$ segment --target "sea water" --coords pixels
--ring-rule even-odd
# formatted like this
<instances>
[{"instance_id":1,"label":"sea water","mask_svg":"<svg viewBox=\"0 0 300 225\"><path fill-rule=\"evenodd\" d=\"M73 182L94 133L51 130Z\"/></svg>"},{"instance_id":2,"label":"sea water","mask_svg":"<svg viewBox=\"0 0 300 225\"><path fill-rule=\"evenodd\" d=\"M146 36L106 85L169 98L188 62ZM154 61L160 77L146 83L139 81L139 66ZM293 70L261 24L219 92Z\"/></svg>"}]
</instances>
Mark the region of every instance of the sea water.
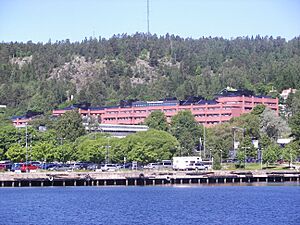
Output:
<instances>
[{"instance_id":1,"label":"sea water","mask_svg":"<svg viewBox=\"0 0 300 225\"><path fill-rule=\"evenodd\" d=\"M262 186L245 185L241 186L174 186L116 187L53 187L11 188L0 188L0 225L20 224L25 225L45 224L62 225L75 224L86 225L101 224L106 225L139 224L169 224L173 225L204 224L211 225L215 224L252 225L258 224L267 225L300 225L300 186L296 184L287 185L279 184Z\"/></svg>"}]
</instances>

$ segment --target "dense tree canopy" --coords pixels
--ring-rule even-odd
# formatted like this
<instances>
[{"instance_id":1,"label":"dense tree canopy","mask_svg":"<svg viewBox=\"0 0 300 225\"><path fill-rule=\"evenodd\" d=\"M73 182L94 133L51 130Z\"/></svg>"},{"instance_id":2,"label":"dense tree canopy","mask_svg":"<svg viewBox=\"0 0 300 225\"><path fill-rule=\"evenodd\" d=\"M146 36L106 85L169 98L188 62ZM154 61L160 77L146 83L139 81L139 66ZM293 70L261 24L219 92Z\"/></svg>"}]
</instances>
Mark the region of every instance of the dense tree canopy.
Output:
<instances>
[{"instance_id":1,"label":"dense tree canopy","mask_svg":"<svg viewBox=\"0 0 300 225\"><path fill-rule=\"evenodd\" d=\"M172 117L170 131L173 136L176 137L180 144L181 149L180 154L181 156L193 155L193 152L199 142L200 137L202 137L202 130L201 126L197 123L194 117L191 112L192 111L185 110L183 111L179 111L176 115Z\"/></svg>"},{"instance_id":2,"label":"dense tree canopy","mask_svg":"<svg viewBox=\"0 0 300 225\"><path fill-rule=\"evenodd\" d=\"M268 137L273 139L276 140L281 137L288 136L290 133L290 129L288 126L287 122L277 115L276 114L275 112L268 108L266 108L261 115L260 127L261 132L266 134Z\"/></svg>"},{"instance_id":3,"label":"dense tree canopy","mask_svg":"<svg viewBox=\"0 0 300 225\"><path fill-rule=\"evenodd\" d=\"M198 39L186 38L168 34L161 36L138 33L132 35L115 35L108 39L98 37L72 43L68 40L44 43L0 43L0 104L7 105L6 113L0 112L0 157L20 160L24 160L25 134L24 129L18 130L9 125L7 118L14 114L22 114L28 110L41 111L47 114L55 107L62 108L78 102L89 102L96 106L118 104L121 99L159 100L168 97L176 97L182 99L188 96L202 96L206 98L213 98L215 93L227 86L251 89L257 94L270 94L277 96L280 91L286 88L300 89L300 36L288 41L279 37L240 37L229 40L222 38L203 37ZM173 118L169 128L162 113L153 112L146 122L151 127L162 131L151 131L130 136L122 140L110 138L110 160L121 163L126 156L128 160L147 162L169 158L174 155L190 155L196 149L201 137L203 142L203 128L197 124L190 112L181 112ZM99 161L105 160L107 137L90 136L80 139L85 133L80 116L75 112L67 113L56 121L43 117L32 123L33 127L28 129L32 146L32 159L41 160L56 160L65 161L69 159ZM218 155L223 150L223 157L228 157L233 145L233 127L243 128L245 132L236 132L237 140L244 145L250 145L250 140L255 139L259 140L260 146L266 149L273 144L277 137L290 135L285 122L262 106L258 106L249 114L233 119L228 123L207 129L207 155ZM299 90L287 99L287 110L291 116L289 122L293 137L299 141ZM285 157L292 154L297 145L293 143L286 148ZM49 131L39 134L35 129L40 125L47 125ZM91 121L95 118L86 118L91 131L98 121ZM254 151L248 151L247 155L252 156ZM163 131L169 131L175 138Z\"/></svg>"},{"instance_id":4,"label":"dense tree canopy","mask_svg":"<svg viewBox=\"0 0 300 225\"><path fill-rule=\"evenodd\" d=\"M297 112L290 120L290 125L292 133L292 134L295 138L296 140L300 140L300 112Z\"/></svg>"},{"instance_id":5,"label":"dense tree canopy","mask_svg":"<svg viewBox=\"0 0 300 225\"><path fill-rule=\"evenodd\" d=\"M76 139L77 138L85 134L85 129L82 123L82 119L80 115L76 110L72 110L67 112L60 117L56 123L55 128L56 129L58 133L58 137L64 139L71 141L75 141Z\"/></svg>"},{"instance_id":6,"label":"dense tree canopy","mask_svg":"<svg viewBox=\"0 0 300 225\"><path fill-rule=\"evenodd\" d=\"M240 37L230 40L219 38L203 37L198 39L184 38L168 34L161 36L138 33L132 35L123 34L114 36L108 39L102 38L86 38L82 41L72 43L68 39L51 43L34 43L30 41L26 43L0 43L0 104L6 104L10 113L23 113L27 110L47 111L53 108L62 106L73 96L75 102L89 101L94 105L109 105L118 103L122 99L130 99L155 100L167 97L175 97L182 98L193 95L201 95L205 97L212 98L215 93L227 86L232 86L236 88L247 88L253 90L258 94L266 94L274 87L278 92L285 88L295 88L300 89L300 57L299 36L287 42L284 38L262 37Z\"/></svg>"},{"instance_id":7,"label":"dense tree canopy","mask_svg":"<svg viewBox=\"0 0 300 225\"><path fill-rule=\"evenodd\" d=\"M150 128L158 130L167 131L168 131L169 127L165 114L161 111L157 111L159 110L151 112L151 114L146 118L145 123Z\"/></svg>"}]
</instances>

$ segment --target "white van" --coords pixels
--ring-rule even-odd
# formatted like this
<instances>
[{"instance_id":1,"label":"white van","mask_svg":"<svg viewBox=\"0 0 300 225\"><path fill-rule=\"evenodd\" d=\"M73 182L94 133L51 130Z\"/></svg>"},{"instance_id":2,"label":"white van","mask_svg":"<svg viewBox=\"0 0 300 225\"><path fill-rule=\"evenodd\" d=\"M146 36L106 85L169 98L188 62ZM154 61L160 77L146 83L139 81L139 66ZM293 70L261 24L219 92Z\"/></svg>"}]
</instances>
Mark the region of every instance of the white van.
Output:
<instances>
[{"instance_id":1,"label":"white van","mask_svg":"<svg viewBox=\"0 0 300 225\"><path fill-rule=\"evenodd\" d=\"M202 158L198 156L189 156L185 157L173 157L173 169L176 170L191 170L196 169L196 165L200 165L198 164L202 163ZM197 168L200 169L200 168L201 167Z\"/></svg>"}]
</instances>

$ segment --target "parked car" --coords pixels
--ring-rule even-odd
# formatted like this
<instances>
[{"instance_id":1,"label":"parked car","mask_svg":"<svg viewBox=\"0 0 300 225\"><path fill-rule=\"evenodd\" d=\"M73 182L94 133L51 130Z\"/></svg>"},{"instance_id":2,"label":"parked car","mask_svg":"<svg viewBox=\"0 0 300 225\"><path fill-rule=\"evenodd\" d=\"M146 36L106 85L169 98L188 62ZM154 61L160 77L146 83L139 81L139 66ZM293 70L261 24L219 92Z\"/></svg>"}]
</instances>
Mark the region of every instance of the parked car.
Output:
<instances>
[{"instance_id":1,"label":"parked car","mask_svg":"<svg viewBox=\"0 0 300 225\"><path fill-rule=\"evenodd\" d=\"M55 166L49 169L49 170L54 171L70 171L71 169L70 165L66 164L59 164Z\"/></svg>"},{"instance_id":2,"label":"parked car","mask_svg":"<svg viewBox=\"0 0 300 225\"><path fill-rule=\"evenodd\" d=\"M69 168L69 169L74 170L81 170L82 168L81 164L79 163L73 163L75 164L71 164Z\"/></svg>"},{"instance_id":3,"label":"parked car","mask_svg":"<svg viewBox=\"0 0 300 225\"><path fill-rule=\"evenodd\" d=\"M206 170L209 168L202 163L196 163L193 165L193 169L198 170Z\"/></svg>"},{"instance_id":4,"label":"parked car","mask_svg":"<svg viewBox=\"0 0 300 225\"><path fill-rule=\"evenodd\" d=\"M162 167L167 168L172 168L173 167L172 160L162 160Z\"/></svg>"},{"instance_id":5,"label":"parked car","mask_svg":"<svg viewBox=\"0 0 300 225\"><path fill-rule=\"evenodd\" d=\"M5 171L6 167L6 165L4 164L0 164L0 171Z\"/></svg>"},{"instance_id":6,"label":"parked car","mask_svg":"<svg viewBox=\"0 0 300 225\"><path fill-rule=\"evenodd\" d=\"M71 165L70 164L70 169L75 170L86 170L91 163L89 162L78 162L76 163L75 163Z\"/></svg>"},{"instance_id":7,"label":"parked car","mask_svg":"<svg viewBox=\"0 0 300 225\"><path fill-rule=\"evenodd\" d=\"M46 170L47 170L54 167L58 165L57 163L43 163L39 165L40 168Z\"/></svg>"},{"instance_id":8,"label":"parked car","mask_svg":"<svg viewBox=\"0 0 300 225\"><path fill-rule=\"evenodd\" d=\"M40 167L41 163L42 162L36 161L30 161L29 163L36 166Z\"/></svg>"},{"instance_id":9,"label":"parked car","mask_svg":"<svg viewBox=\"0 0 300 225\"><path fill-rule=\"evenodd\" d=\"M11 170L13 163L9 160L2 160L4 161L0 161L0 170L11 171Z\"/></svg>"},{"instance_id":10,"label":"parked car","mask_svg":"<svg viewBox=\"0 0 300 225\"><path fill-rule=\"evenodd\" d=\"M204 163L197 162L195 163L191 163L187 165L186 164L185 170L207 170L208 168L209 167L203 164Z\"/></svg>"},{"instance_id":11,"label":"parked car","mask_svg":"<svg viewBox=\"0 0 300 225\"><path fill-rule=\"evenodd\" d=\"M25 164L23 163L13 163L12 168L11 166L11 171L16 172L17 171L21 171L21 167Z\"/></svg>"},{"instance_id":12,"label":"parked car","mask_svg":"<svg viewBox=\"0 0 300 225\"><path fill-rule=\"evenodd\" d=\"M100 169L101 169L101 165L100 164L92 163L94 164L90 164L87 166L87 170L97 171L95 170Z\"/></svg>"},{"instance_id":13,"label":"parked car","mask_svg":"<svg viewBox=\"0 0 300 225\"><path fill-rule=\"evenodd\" d=\"M114 164L106 164L102 166L101 167L101 171L116 171L117 170L117 166Z\"/></svg>"},{"instance_id":14,"label":"parked car","mask_svg":"<svg viewBox=\"0 0 300 225\"><path fill-rule=\"evenodd\" d=\"M29 164L23 164L20 168L21 172L34 171L35 171L39 168L35 165Z\"/></svg>"},{"instance_id":15,"label":"parked car","mask_svg":"<svg viewBox=\"0 0 300 225\"><path fill-rule=\"evenodd\" d=\"M147 164L145 167L144 165L144 169L158 169L163 166L159 163L151 163Z\"/></svg>"},{"instance_id":16,"label":"parked car","mask_svg":"<svg viewBox=\"0 0 300 225\"><path fill-rule=\"evenodd\" d=\"M137 162L129 162L125 163L123 166L122 164L122 169L136 170L140 170L144 168L143 167L141 163Z\"/></svg>"}]
</instances>

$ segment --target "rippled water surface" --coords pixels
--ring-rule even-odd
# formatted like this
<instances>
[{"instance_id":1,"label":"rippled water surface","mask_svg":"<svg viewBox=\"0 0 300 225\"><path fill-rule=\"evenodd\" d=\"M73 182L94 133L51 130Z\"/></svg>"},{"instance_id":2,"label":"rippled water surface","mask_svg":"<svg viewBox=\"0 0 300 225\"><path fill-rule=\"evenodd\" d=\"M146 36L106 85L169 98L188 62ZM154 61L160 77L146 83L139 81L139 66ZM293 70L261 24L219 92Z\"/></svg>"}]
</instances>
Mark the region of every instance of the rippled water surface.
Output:
<instances>
[{"instance_id":1,"label":"rippled water surface","mask_svg":"<svg viewBox=\"0 0 300 225\"><path fill-rule=\"evenodd\" d=\"M0 225L20 224L24 225L33 224L80 224L84 225L97 224L111 225L116 224L187 224L225 224L248 225L259 224L266 225L271 224L300 225L300 185L273 185L271 186L186 186L164 187L160 186L152 187L57 187L31 188L0 188Z\"/></svg>"}]
</instances>

